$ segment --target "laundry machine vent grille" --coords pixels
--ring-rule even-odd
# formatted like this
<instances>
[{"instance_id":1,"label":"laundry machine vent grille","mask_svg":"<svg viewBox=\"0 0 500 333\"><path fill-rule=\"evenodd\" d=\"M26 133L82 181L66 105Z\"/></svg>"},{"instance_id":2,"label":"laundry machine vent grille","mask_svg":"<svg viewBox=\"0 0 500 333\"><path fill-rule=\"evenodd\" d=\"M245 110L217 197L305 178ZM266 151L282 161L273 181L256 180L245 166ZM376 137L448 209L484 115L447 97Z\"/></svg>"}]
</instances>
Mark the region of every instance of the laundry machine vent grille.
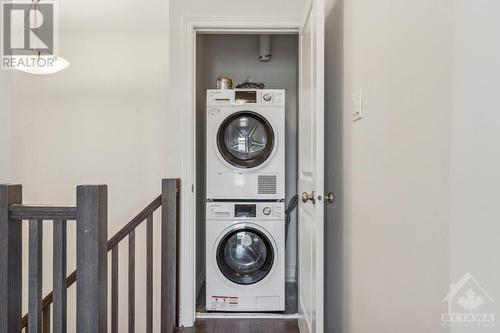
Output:
<instances>
[{"instance_id":1,"label":"laundry machine vent grille","mask_svg":"<svg viewBox=\"0 0 500 333\"><path fill-rule=\"evenodd\" d=\"M276 194L277 192L277 177L274 175L259 175L258 178L258 194Z\"/></svg>"}]
</instances>

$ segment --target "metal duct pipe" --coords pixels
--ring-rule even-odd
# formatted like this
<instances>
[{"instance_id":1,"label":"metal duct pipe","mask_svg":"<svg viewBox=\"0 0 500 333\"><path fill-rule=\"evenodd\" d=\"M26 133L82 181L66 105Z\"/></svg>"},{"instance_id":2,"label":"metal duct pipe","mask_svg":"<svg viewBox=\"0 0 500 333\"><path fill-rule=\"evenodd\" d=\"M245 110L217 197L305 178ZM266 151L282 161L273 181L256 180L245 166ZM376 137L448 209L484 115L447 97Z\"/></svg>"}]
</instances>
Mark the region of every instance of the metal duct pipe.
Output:
<instances>
[{"instance_id":1,"label":"metal duct pipe","mask_svg":"<svg viewBox=\"0 0 500 333\"><path fill-rule=\"evenodd\" d=\"M271 37L270 33L265 35L259 35L259 60L263 62L266 62L271 60Z\"/></svg>"}]
</instances>

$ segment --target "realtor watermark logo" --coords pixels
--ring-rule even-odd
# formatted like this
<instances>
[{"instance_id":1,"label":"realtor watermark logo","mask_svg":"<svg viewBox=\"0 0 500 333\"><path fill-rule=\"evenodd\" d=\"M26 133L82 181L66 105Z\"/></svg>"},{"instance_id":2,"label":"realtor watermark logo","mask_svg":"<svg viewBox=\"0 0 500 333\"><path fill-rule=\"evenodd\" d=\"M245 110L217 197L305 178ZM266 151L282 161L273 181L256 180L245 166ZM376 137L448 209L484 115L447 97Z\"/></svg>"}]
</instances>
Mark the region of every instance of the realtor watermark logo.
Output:
<instances>
[{"instance_id":1,"label":"realtor watermark logo","mask_svg":"<svg viewBox=\"0 0 500 333\"><path fill-rule=\"evenodd\" d=\"M489 328L494 327L495 321L495 314L491 311L494 300L471 274L467 273L456 283L451 283L449 293L442 301L448 303L448 313L442 314L442 320L443 326L458 328Z\"/></svg>"},{"instance_id":2,"label":"realtor watermark logo","mask_svg":"<svg viewBox=\"0 0 500 333\"><path fill-rule=\"evenodd\" d=\"M57 3L45 1L39 4L39 0L34 0L31 2L1 2L1 16L2 20L1 29L1 69L14 69L21 66L25 67L36 66L40 67L47 66L51 66L52 55L56 54L58 39L58 19Z\"/></svg>"}]
</instances>

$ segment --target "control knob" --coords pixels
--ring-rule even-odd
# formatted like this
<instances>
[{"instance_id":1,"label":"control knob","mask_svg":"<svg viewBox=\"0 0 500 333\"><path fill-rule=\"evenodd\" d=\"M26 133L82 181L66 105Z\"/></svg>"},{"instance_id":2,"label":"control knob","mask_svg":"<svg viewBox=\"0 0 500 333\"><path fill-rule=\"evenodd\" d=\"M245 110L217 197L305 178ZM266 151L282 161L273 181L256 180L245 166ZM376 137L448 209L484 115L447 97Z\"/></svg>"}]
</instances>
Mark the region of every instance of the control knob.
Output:
<instances>
[{"instance_id":1,"label":"control knob","mask_svg":"<svg viewBox=\"0 0 500 333\"><path fill-rule=\"evenodd\" d=\"M264 93L263 96L264 101L268 102L271 101L272 97L272 94L270 93Z\"/></svg>"},{"instance_id":2,"label":"control knob","mask_svg":"<svg viewBox=\"0 0 500 333\"><path fill-rule=\"evenodd\" d=\"M266 215L270 215L271 213L271 208L269 207L264 207L263 210L263 214Z\"/></svg>"}]
</instances>

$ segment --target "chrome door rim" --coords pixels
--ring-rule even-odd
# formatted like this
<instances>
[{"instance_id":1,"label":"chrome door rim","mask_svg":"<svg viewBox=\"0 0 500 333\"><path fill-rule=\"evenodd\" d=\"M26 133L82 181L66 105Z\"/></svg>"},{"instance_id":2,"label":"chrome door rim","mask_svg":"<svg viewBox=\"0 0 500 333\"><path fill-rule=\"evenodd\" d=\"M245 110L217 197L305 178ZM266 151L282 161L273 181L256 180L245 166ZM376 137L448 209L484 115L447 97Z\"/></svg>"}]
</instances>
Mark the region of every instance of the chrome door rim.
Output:
<instances>
[{"instance_id":1,"label":"chrome door rim","mask_svg":"<svg viewBox=\"0 0 500 333\"><path fill-rule=\"evenodd\" d=\"M274 150L276 142L276 138L272 126L263 116L253 111L246 111L239 111L228 116L221 124L217 132L217 139L216 137L218 151L224 160L231 165L243 169L252 169L260 166L269 160ZM226 135L229 128L233 122L243 117L246 116L252 120L257 122L262 128L266 135L266 141L263 147L258 154L247 159L241 158L236 154L238 153L235 149L231 149L227 147ZM243 147L248 147L251 135L245 135L245 133L240 137L245 137L247 141L242 143Z\"/></svg>"},{"instance_id":2,"label":"chrome door rim","mask_svg":"<svg viewBox=\"0 0 500 333\"><path fill-rule=\"evenodd\" d=\"M252 285L258 283L268 276L274 266L276 256L275 249L273 245L273 240L264 232L254 227L246 225L242 225L224 232L223 236L218 239L215 255L215 257L219 270L225 278L234 283L241 285ZM236 235L243 232L248 232L261 240L266 249L265 253L266 257L262 263L257 267L250 269L242 269L239 271L236 269L234 264L229 264L227 260L227 242ZM246 267L252 267L250 265Z\"/></svg>"}]
</instances>

